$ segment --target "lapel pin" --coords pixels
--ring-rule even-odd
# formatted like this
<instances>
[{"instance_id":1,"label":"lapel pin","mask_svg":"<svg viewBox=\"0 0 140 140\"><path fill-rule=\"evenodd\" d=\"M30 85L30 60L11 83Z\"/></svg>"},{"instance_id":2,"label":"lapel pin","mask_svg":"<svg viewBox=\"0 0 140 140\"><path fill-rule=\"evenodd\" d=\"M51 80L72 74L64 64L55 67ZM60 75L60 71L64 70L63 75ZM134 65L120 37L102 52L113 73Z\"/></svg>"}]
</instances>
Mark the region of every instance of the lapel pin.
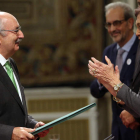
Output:
<instances>
[{"instance_id":1,"label":"lapel pin","mask_svg":"<svg viewBox=\"0 0 140 140\"><path fill-rule=\"evenodd\" d=\"M127 60L127 65L130 65L132 61L130 58L128 59Z\"/></svg>"}]
</instances>

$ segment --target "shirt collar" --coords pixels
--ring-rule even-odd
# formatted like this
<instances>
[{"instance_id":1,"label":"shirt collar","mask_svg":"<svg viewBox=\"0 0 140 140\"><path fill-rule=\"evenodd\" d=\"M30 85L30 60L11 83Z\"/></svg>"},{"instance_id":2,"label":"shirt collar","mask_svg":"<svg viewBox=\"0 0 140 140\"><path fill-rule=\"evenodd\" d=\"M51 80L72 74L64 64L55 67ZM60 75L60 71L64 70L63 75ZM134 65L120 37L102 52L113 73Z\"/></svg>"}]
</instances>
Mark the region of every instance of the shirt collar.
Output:
<instances>
[{"instance_id":1,"label":"shirt collar","mask_svg":"<svg viewBox=\"0 0 140 140\"><path fill-rule=\"evenodd\" d=\"M127 52L129 52L132 46L133 45L136 38L136 35L134 33L133 36L131 38L122 48L124 50ZM120 47L118 43L117 45L117 49L119 49Z\"/></svg>"},{"instance_id":2,"label":"shirt collar","mask_svg":"<svg viewBox=\"0 0 140 140\"><path fill-rule=\"evenodd\" d=\"M4 65L8 60L9 62L9 59L6 60L0 53L0 63L3 67Z\"/></svg>"}]
</instances>

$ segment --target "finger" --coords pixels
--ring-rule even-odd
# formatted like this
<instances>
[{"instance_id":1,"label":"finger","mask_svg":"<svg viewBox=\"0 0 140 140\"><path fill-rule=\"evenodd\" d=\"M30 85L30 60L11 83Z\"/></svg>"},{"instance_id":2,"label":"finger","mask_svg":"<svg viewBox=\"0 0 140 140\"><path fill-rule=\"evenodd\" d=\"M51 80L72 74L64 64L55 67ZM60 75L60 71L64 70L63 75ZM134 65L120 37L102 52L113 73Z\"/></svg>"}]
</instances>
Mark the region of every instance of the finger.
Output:
<instances>
[{"instance_id":1,"label":"finger","mask_svg":"<svg viewBox=\"0 0 140 140\"><path fill-rule=\"evenodd\" d=\"M24 127L25 132L24 130L24 135L29 139L34 139L34 136L30 133L36 130L35 129L25 128Z\"/></svg>"},{"instance_id":2,"label":"finger","mask_svg":"<svg viewBox=\"0 0 140 140\"><path fill-rule=\"evenodd\" d=\"M94 66L92 66L88 64L89 69L93 72L94 71L96 71L94 70L98 68L93 65Z\"/></svg>"},{"instance_id":3,"label":"finger","mask_svg":"<svg viewBox=\"0 0 140 140\"><path fill-rule=\"evenodd\" d=\"M106 55L105 58L105 59L108 65L111 64L112 64L110 60Z\"/></svg>"},{"instance_id":4,"label":"finger","mask_svg":"<svg viewBox=\"0 0 140 140\"><path fill-rule=\"evenodd\" d=\"M31 140L35 139L35 136L27 132L26 137L30 140Z\"/></svg>"},{"instance_id":5,"label":"finger","mask_svg":"<svg viewBox=\"0 0 140 140\"><path fill-rule=\"evenodd\" d=\"M45 125L45 123L40 121L39 124L41 125Z\"/></svg>"},{"instance_id":6,"label":"finger","mask_svg":"<svg viewBox=\"0 0 140 140\"><path fill-rule=\"evenodd\" d=\"M129 128L131 128L133 130L137 128L138 126L136 122L135 122L131 124L130 123Z\"/></svg>"},{"instance_id":7,"label":"finger","mask_svg":"<svg viewBox=\"0 0 140 140\"><path fill-rule=\"evenodd\" d=\"M43 137L47 135L49 133L49 129L44 131L39 133L38 135L39 137Z\"/></svg>"},{"instance_id":8,"label":"finger","mask_svg":"<svg viewBox=\"0 0 140 140\"><path fill-rule=\"evenodd\" d=\"M92 66L90 67L95 67L97 65L94 63L90 60L89 59L89 64L88 65Z\"/></svg>"},{"instance_id":9,"label":"finger","mask_svg":"<svg viewBox=\"0 0 140 140\"><path fill-rule=\"evenodd\" d=\"M26 131L29 132L34 132L35 130L36 129L26 128L22 128Z\"/></svg>"},{"instance_id":10,"label":"finger","mask_svg":"<svg viewBox=\"0 0 140 140\"><path fill-rule=\"evenodd\" d=\"M134 125L132 123L130 126L129 124L129 128L133 130L134 130Z\"/></svg>"},{"instance_id":11,"label":"finger","mask_svg":"<svg viewBox=\"0 0 140 140\"><path fill-rule=\"evenodd\" d=\"M117 64L115 67L115 70L118 74L119 72L119 70Z\"/></svg>"},{"instance_id":12,"label":"finger","mask_svg":"<svg viewBox=\"0 0 140 140\"><path fill-rule=\"evenodd\" d=\"M39 123L38 121L39 126L42 126L46 124L40 121Z\"/></svg>"},{"instance_id":13,"label":"finger","mask_svg":"<svg viewBox=\"0 0 140 140\"><path fill-rule=\"evenodd\" d=\"M99 69L99 66L91 61L90 59L89 62L88 67L91 68L95 69Z\"/></svg>"},{"instance_id":14,"label":"finger","mask_svg":"<svg viewBox=\"0 0 140 140\"><path fill-rule=\"evenodd\" d=\"M134 130L135 129L140 126L140 124L137 122L135 122L131 124L130 127L130 128Z\"/></svg>"},{"instance_id":15,"label":"finger","mask_svg":"<svg viewBox=\"0 0 140 140\"><path fill-rule=\"evenodd\" d=\"M99 66L103 64L103 63L99 61L93 57L91 59L94 63L95 64Z\"/></svg>"},{"instance_id":16,"label":"finger","mask_svg":"<svg viewBox=\"0 0 140 140\"><path fill-rule=\"evenodd\" d=\"M89 73L93 76L93 71L92 73L91 69L89 69Z\"/></svg>"},{"instance_id":17,"label":"finger","mask_svg":"<svg viewBox=\"0 0 140 140\"><path fill-rule=\"evenodd\" d=\"M95 75L92 70L89 69L89 73L93 76L96 77L96 73Z\"/></svg>"}]
</instances>

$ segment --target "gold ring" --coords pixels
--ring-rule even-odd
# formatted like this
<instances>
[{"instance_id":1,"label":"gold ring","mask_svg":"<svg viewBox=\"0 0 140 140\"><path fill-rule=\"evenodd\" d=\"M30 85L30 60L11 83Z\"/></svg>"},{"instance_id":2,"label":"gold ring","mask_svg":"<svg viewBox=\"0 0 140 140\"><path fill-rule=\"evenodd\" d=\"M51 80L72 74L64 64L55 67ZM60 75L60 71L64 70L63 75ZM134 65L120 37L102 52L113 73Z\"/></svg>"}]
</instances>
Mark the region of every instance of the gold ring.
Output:
<instances>
[{"instance_id":1,"label":"gold ring","mask_svg":"<svg viewBox=\"0 0 140 140\"><path fill-rule=\"evenodd\" d=\"M93 72L94 76L96 73L96 69L94 69Z\"/></svg>"}]
</instances>

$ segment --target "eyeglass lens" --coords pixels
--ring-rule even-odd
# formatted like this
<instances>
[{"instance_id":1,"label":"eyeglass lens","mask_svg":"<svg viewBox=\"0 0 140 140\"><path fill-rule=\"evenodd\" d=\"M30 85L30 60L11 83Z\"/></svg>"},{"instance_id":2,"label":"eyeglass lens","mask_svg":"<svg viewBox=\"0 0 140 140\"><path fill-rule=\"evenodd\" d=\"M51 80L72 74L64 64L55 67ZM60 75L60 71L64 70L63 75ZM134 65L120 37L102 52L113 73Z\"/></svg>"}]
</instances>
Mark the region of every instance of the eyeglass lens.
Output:
<instances>
[{"instance_id":1,"label":"eyeglass lens","mask_svg":"<svg viewBox=\"0 0 140 140\"><path fill-rule=\"evenodd\" d=\"M108 22L105 24L106 29L107 28L110 28L112 24L114 24L112 25L117 27L121 25L123 20L117 20L112 23Z\"/></svg>"}]
</instances>

